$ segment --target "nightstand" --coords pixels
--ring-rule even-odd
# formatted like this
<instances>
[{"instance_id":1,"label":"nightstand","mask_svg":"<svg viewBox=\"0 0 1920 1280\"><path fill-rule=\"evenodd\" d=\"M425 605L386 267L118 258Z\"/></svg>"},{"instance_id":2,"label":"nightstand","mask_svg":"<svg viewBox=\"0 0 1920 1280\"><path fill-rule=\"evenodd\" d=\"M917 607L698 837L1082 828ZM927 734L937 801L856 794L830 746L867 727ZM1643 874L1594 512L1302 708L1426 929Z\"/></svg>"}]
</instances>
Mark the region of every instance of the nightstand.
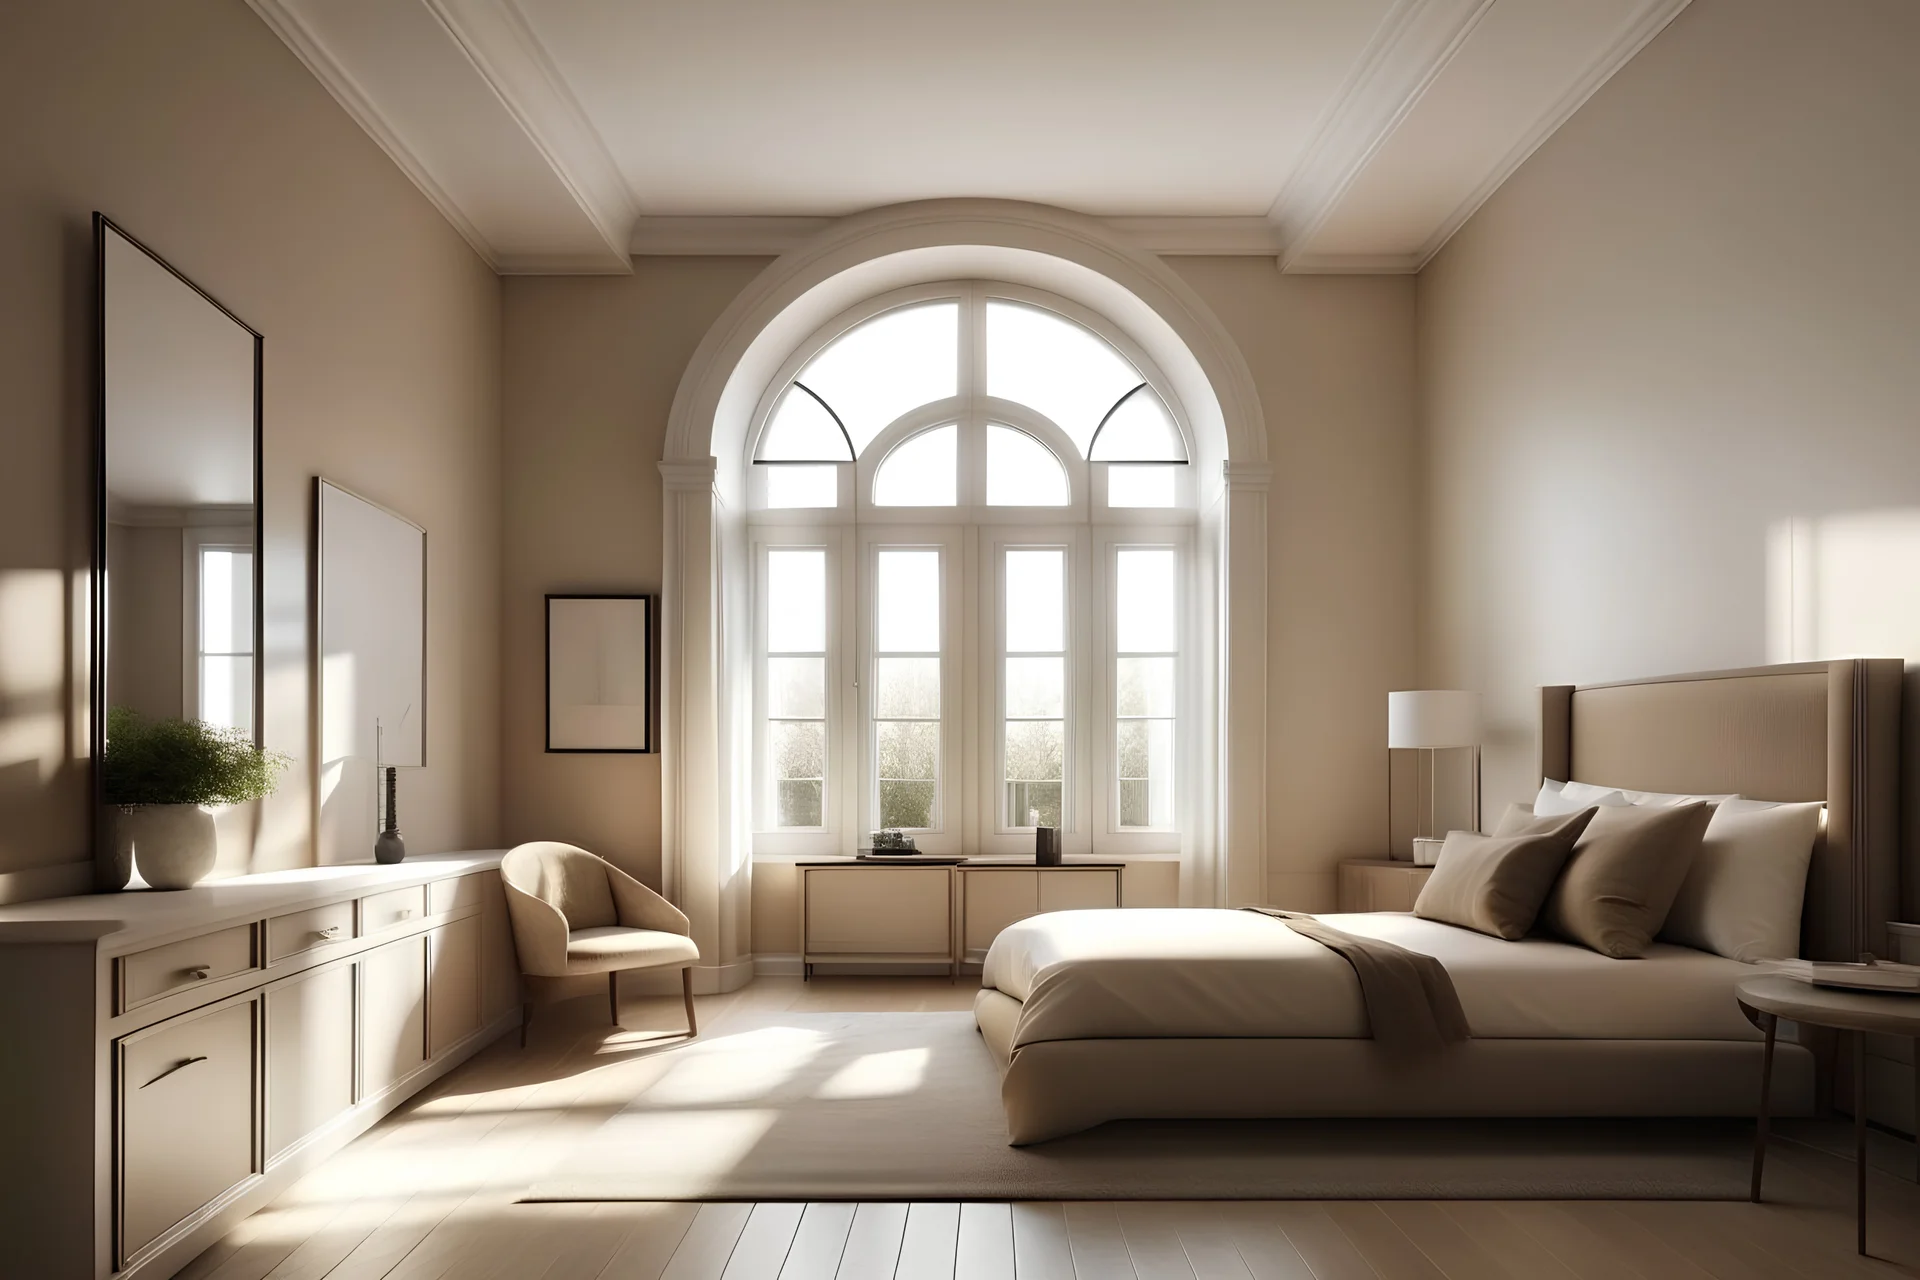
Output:
<instances>
[{"instance_id":1,"label":"nightstand","mask_svg":"<svg viewBox=\"0 0 1920 1280\"><path fill-rule=\"evenodd\" d=\"M1433 868L1406 861L1378 859L1360 859L1340 862L1338 870L1337 904L1339 912L1410 911Z\"/></svg>"}]
</instances>

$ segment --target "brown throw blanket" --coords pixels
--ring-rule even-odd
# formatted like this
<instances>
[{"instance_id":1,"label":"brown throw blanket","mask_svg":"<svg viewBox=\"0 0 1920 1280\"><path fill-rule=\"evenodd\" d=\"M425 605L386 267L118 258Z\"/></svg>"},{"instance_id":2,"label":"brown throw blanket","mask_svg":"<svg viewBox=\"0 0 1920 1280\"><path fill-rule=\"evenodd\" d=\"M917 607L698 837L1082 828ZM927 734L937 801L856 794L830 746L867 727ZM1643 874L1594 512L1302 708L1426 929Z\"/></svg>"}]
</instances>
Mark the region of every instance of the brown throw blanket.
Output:
<instances>
[{"instance_id":1,"label":"brown throw blanket","mask_svg":"<svg viewBox=\"0 0 1920 1280\"><path fill-rule=\"evenodd\" d=\"M1422 1058L1471 1037L1467 1021L1451 978L1438 959L1381 940L1353 935L1332 927L1307 914L1263 907L1248 907L1252 911L1283 921L1293 931L1327 947L1351 964L1360 985L1374 1039L1389 1056L1406 1061Z\"/></svg>"}]
</instances>

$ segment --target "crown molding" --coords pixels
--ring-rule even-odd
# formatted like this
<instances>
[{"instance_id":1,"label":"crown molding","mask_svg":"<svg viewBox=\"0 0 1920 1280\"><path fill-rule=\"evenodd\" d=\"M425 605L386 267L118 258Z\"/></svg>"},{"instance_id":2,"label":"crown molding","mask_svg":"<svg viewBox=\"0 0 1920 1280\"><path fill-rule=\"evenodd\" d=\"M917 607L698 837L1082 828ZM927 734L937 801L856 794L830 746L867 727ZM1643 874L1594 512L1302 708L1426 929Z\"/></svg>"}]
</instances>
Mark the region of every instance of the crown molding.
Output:
<instances>
[{"instance_id":1,"label":"crown molding","mask_svg":"<svg viewBox=\"0 0 1920 1280\"><path fill-rule=\"evenodd\" d=\"M1415 255L1414 272L1422 269L1535 151L1576 113L1591 97L1683 11L1691 0L1644 0L1627 18L1613 41L1601 51L1560 99L1543 115L1434 232Z\"/></svg>"},{"instance_id":2,"label":"crown molding","mask_svg":"<svg viewBox=\"0 0 1920 1280\"><path fill-rule=\"evenodd\" d=\"M803 246L837 220L829 217L715 216L642 216L635 221L628 248L635 256L777 256ZM1272 256L1279 251L1271 225L1262 217L1165 216L1096 218L1117 238L1139 251L1165 256Z\"/></svg>"},{"instance_id":3,"label":"crown molding","mask_svg":"<svg viewBox=\"0 0 1920 1280\"><path fill-rule=\"evenodd\" d=\"M1298 275L1374 275L1417 274L1425 260L1418 254L1342 254L1301 252L1289 259L1281 258L1278 264L1284 273Z\"/></svg>"},{"instance_id":4,"label":"crown molding","mask_svg":"<svg viewBox=\"0 0 1920 1280\"><path fill-rule=\"evenodd\" d=\"M1496 0L1397 0L1318 129L1306 153L1266 215L1281 247L1281 270L1294 270L1293 253L1306 244L1327 220L1354 181L1460 49Z\"/></svg>"},{"instance_id":5,"label":"crown molding","mask_svg":"<svg viewBox=\"0 0 1920 1280\"><path fill-rule=\"evenodd\" d=\"M592 269L604 272L628 261L628 237L638 210L634 196L605 143L514 0L420 0L464 53L469 62L522 130L605 243L614 260Z\"/></svg>"},{"instance_id":6,"label":"crown molding","mask_svg":"<svg viewBox=\"0 0 1920 1280\"><path fill-rule=\"evenodd\" d=\"M501 256L401 138L391 129L363 89L326 45L313 35L285 0L247 0L249 6L300 60L355 122L372 138L476 252L495 272L501 271Z\"/></svg>"}]
</instances>

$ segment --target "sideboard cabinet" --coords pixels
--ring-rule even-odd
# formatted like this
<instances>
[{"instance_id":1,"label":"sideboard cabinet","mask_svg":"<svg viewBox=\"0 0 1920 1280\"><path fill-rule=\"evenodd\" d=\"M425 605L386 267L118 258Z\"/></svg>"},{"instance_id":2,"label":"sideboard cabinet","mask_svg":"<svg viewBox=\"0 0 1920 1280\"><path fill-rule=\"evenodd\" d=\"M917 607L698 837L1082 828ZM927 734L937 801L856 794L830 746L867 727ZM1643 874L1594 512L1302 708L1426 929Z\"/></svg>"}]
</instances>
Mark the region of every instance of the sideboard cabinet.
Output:
<instances>
[{"instance_id":1,"label":"sideboard cabinet","mask_svg":"<svg viewBox=\"0 0 1920 1280\"><path fill-rule=\"evenodd\" d=\"M423 857L394 866L341 866L236 878L169 893L148 891L55 900L0 909L0 1231L10 1275L82 1280L170 1276L232 1225L421 1088L517 1023L516 974L496 851Z\"/></svg>"}]
</instances>

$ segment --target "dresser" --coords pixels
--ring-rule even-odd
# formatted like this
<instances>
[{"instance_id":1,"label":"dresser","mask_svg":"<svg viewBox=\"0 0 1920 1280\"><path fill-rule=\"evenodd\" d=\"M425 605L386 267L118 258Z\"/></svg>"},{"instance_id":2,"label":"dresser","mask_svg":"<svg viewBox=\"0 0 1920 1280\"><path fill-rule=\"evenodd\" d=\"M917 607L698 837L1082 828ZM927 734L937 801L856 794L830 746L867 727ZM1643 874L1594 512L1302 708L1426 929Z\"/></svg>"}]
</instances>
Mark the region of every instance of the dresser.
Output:
<instances>
[{"instance_id":1,"label":"dresser","mask_svg":"<svg viewBox=\"0 0 1920 1280\"><path fill-rule=\"evenodd\" d=\"M1122 905L1123 863L1082 861L1040 867L1027 858L987 856L948 866L917 864L910 857L887 862L840 859L798 863L801 962L809 977L815 964L907 967L939 965L956 974L964 965L981 963L994 938L1009 924L1043 912L1087 908L1113 908Z\"/></svg>"},{"instance_id":2,"label":"dresser","mask_svg":"<svg viewBox=\"0 0 1920 1280\"><path fill-rule=\"evenodd\" d=\"M399 865L324 867L222 880L178 892L138 891L0 907L0 1023L7 1041L0 1071L0 1227L9 1275L44 1277L168 1277L238 1221L413 1094L517 1023L517 974L498 870L501 850L417 857Z\"/></svg>"}]
</instances>

